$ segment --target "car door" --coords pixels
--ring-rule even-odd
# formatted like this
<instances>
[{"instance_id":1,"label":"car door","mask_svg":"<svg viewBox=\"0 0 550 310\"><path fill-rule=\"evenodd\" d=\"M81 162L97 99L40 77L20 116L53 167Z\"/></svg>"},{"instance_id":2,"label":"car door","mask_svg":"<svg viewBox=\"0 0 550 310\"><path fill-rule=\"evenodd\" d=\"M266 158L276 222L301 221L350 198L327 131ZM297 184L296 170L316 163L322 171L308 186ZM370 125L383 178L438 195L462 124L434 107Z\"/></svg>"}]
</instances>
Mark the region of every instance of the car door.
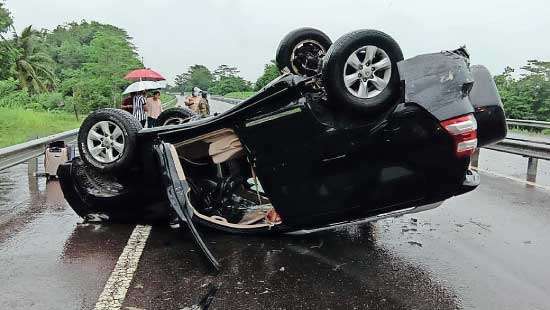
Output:
<instances>
[{"instance_id":1,"label":"car door","mask_svg":"<svg viewBox=\"0 0 550 310\"><path fill-rule=\"evenodd\" d=\"M219 271L220 267L219 263L207 247L200 234L192 222L193 212L188 203L186 198L186 194L189 189L189 185L185 179L181 165L177 159L177 154L175 148L169 143L162 142L153 146L157 154L160 165L162 182L165 189L167 198L171 208L175 211L180 221L181 225L185 224L188 228L192 235L196 244L209 261L216 271Z\"/></svg>"}]
</instances>

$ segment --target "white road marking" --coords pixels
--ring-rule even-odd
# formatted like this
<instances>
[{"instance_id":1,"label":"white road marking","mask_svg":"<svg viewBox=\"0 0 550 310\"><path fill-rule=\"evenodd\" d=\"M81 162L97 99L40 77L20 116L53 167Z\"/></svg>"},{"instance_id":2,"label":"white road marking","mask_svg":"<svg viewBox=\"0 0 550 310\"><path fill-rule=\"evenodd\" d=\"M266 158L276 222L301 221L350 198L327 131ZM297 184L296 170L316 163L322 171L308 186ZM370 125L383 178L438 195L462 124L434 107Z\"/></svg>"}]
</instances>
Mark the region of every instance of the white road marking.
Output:
<instances>
[{"instance_id":1,"label":"white road marking","mask_svg":"<svg viewBox=\"0 0 550 310\"><path fill-rule=\"evenodd\" d=\"M106 283L106 284L95 305L94 310L120 310L123 303L134 274L137 269L138 264L152 227L148 225L136 225L131 235L116 264L114 269Z\"/></svg>"},{"instance_id":2,"label":"white road marking","mask_svg":"<svg viewBox=\"0 0 550 310\"><path fill-rule=\"evenodd\" d=\"M488 170L481 168L472 167L472 169L486 173L491 174L498 177L504 178L518 182L531 186L550 191L550 187L536 183L517 178L501 174Z\"/></svg>"}]
</instances>

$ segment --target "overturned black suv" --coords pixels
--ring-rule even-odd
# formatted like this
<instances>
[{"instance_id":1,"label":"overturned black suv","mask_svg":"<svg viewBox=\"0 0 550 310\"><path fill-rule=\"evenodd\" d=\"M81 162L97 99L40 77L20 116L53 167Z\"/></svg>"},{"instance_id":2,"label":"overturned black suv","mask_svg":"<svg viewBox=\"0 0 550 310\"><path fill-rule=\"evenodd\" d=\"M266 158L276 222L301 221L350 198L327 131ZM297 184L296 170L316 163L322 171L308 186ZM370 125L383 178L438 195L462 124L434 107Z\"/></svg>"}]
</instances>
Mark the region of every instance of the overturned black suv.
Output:
<instances>
[{"instance_id":1,"label":"overturned black suv","mask_svg":"<svg viewBox=\"0 0 550 310\"><path fill-rule=\"evenodd\" d=\"M159 118L161 127L145 129L127 112L113 109L100 109L89 115L82 125L78 139L80 156L61 166L58 172L65 198L79 215L89 221L166 222L176 220L190 229L199 245L213 264L218 264L202 242L194 223L233 233L258 233L307 232L434 208L447 198L474 190L480 183L478 173L469 170L470 157L476 148L501 140L506 136L506 123L500 99L491 75L485 67L470 65L468 52L463 48L418 56L405 60L397 43L389 35L373 30L359 30L345 35L333 44L326 35L316 29L302 28L288 34L279 45L276 61L283 74L254 96L222 114L200 119L183 108L168 109Z\"/></svg>"}]
</instances>

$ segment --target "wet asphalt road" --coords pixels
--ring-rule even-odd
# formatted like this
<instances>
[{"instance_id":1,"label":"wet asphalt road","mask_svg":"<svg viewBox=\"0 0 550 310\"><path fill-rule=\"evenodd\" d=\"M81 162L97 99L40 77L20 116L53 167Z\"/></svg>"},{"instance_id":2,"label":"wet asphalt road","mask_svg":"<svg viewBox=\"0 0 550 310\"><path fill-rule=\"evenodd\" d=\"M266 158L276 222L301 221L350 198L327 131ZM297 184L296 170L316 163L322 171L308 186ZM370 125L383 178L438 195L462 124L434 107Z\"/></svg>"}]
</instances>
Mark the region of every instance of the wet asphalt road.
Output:
<instances>
[{"instance_id":1,"label":"wet asphalt road","mask_svg":"<svg viewBox=\"0 0 550 310\"><path fill-rule=\"evenodd\" d=\"M440 208L422 213L334 231L301 236L259 237L238 236L204 231L203 236L224 267L219 275L213 275L189 236L167 227L153 227L122 309L179 309L194 304L215 284L220 287L212 302L212 309L263 309L267 308L342 309L388 308L403 309L445 309L466 308L489 309L550 309L550 247L550 191L534 188L528 188L514 181L483 175L483 183L476 191L447 201ZM18 197L4 198L1 203L17 204L19 211L2 214L0 230L0 280L3 284L0 293L0 309L92 309L132 230L133 225L83 225L64 201L56 181L39 184L37 193L29 193L25 176L9 183L7 179L25 170L23 165L1 172L2 188L12 187L20 192Z\"/></svg>"},{"instance_id":2,"label":"wet asphalt road","mask_svg":"<svg viewBox=\"0 0 550 310\"><path fill-rule=\"evenodd\" d=\"M263 309L267 308L344 309L445 309L466 308L489 309L550 309L550 269L548 265L550 258L550 193L542 190L526 188L506 180L484 175L484 184L475 192L449 200L440 208L419 214L381 221L371 225L353 226L333 232L325 232L304 236L269 238L242 237L215 233L205 234L205 238L224 266L220 276L209 275L209 269L188 236L181 236L167 228L159 227L154 229L125 304L129 306L148 309L177 309L195 302L206 293L212 283L221 285L212 306L217 309Z\"/></svg>"},{"instance_id":3,"label":"wet asphalt road","mask_svg":"<svg viewBox=\"0 0 550 310\"><path fill-rule=\"evenodd\" d=\"M214 275L188 235L168 227L154 226L121 309L181 309L196 303L214 286L220 286L212 301L210 309L550 309L550 191L538 188L531 188L511 180L482 174L482 185L473 192L448 200L439 208L421 213L359 226L302 236L258 237L239 236L203 231L203 236L223 266L220 275ZM57 181L28 182L26 166L20 165L0 172L0 305L0 309L92 309L133 229L133 225L83 225L64 201Z\"/></svg>"}]
</instances>

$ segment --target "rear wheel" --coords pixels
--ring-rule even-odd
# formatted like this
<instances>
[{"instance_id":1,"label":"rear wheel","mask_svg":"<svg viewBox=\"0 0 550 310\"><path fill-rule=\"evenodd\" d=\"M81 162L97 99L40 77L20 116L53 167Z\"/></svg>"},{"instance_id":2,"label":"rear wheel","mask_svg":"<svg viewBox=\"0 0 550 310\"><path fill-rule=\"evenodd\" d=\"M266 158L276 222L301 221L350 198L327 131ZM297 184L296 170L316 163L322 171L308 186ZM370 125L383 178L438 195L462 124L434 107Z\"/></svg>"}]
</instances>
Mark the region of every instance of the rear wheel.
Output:
<instances>
[{"instance_id":1,"label":"rear wheel","mask_svg":"<svg viewBox=\"0 0 550 310\"><path fill-rule=\"evenodd\" d=\"M166 110L161 113L157 119L157 126L177 125L188 122L194 117L196 117L195 113L188 109L183 108L179 107L180 108L171 108Z\"/></svg>"},{"instance_id":2,"label":"rear wheel","mask_svg":"<svg viewBox=\"0 0 550 310\"><path fill-rule=\"evenodd\" d=\"M319 30L312 28L301 28L291 32L284 37L280 43L276 55L276 62L279 70L283 72L288 71L295 74L307 76L312 76L318 73L320 62L330 47L332 43L329 37Z\"/></svg>"},{"instance_id":3,"label":"rear wheel","mask_svg":"<svg viewBox=\"0 0 550 310\"><path fill-rule=\"evenodd\" d=\"M374 30L359 30L343 36L334 43L325 56L322 73L323 81L329 100L332 104L345 105L357 110L368 112L379 111L394 104L400 93L400 81L396 63L403 59L402 51L397 43L388 35L382 32Z\"/></svg>"}]
</instances>

